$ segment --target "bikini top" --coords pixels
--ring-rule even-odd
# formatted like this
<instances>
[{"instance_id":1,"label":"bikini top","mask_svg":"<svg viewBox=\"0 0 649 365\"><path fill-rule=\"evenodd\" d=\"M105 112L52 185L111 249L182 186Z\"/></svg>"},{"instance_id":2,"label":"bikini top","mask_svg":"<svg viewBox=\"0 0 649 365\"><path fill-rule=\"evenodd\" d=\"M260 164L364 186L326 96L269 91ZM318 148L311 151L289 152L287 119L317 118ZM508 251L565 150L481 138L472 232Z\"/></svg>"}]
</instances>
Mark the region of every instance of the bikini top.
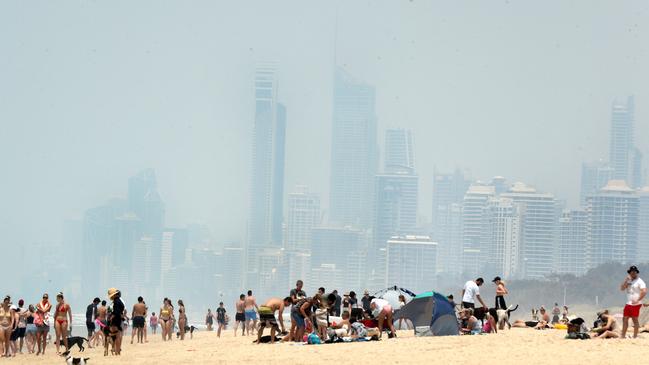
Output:
<instances>
[{"instance_id":1,"label":"bikini top","mask_svg":"<svg viewBox=\"0 0 649 365\"><path fill-rule=\"evenodd\" d=\"M1 306L0 307L0 318L2 318L4 320L10 320L11 318L11 310L5 310L5 308Z\"/></svg>"},{"instance_id":2,"label":"bikini top","mask_svg":"<svg viewBox=\"0 0 649 365\"><path fill-rule=\"evenodd\" d=\"M162 317L164 316L168 316L170 315L170 311L167 309L162 309L160 313L161 318Z\"/></svg>"},{"instance_id":3,"label":"bikini top","mask_svg":"<svg viewBox=\"0 0 649 365\"><path fill-rule=\"evenodd\" d=\"M67 305L66 307L65 303L63 303L59 305L58 310L59 313L65 313L67 310Z\"/></svg>"}]
</instances>

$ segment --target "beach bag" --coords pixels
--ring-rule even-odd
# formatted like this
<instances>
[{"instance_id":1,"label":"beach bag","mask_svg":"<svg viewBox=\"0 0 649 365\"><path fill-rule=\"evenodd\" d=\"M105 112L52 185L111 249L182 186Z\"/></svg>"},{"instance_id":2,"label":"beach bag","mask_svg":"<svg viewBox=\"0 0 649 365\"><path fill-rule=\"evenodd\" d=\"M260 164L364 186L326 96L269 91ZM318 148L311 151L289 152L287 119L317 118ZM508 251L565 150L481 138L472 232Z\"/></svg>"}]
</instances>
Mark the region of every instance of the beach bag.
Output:
<instances>
[{"instance_id":1,"label":"beach bag","mask_svg":"<svg viewBox=\"0 0 649 365\"><path fill-rule=\"evenodd\" d=\"M310 333L307 337L307 343L310 344L322 344L322 342L319 336L318 335L314 333Z\"/></svg>"}]
</instances>

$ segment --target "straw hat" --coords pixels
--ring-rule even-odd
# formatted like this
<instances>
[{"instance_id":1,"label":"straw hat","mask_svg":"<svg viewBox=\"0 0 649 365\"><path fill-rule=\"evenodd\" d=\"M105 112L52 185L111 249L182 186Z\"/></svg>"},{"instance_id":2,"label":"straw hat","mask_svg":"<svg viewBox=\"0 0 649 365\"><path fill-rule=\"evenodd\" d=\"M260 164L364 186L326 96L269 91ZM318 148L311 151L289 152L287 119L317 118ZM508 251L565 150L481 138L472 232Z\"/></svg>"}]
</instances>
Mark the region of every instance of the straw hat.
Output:
<instances>
[{"instance_id":1,"label":"straw hat","mask_svg":"<svg viewBox=\"0 0 649 365\"><path fill-rule=\"evenodd\" d=\"M110 288L108 291L108 296L111 300L113 297L114 296L119 293L119 292L120 291L115 288Z\"/></svg>"}]
</instances>

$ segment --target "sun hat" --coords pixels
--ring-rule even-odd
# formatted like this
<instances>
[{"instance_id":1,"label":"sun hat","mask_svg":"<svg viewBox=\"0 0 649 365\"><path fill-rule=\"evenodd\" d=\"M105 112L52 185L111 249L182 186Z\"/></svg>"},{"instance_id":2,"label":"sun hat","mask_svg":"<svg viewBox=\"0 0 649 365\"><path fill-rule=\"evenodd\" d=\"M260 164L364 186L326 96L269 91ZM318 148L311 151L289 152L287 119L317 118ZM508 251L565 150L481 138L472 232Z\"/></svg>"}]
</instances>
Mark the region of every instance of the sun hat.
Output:
<instances>
[{"instance_id":1,"label":"sun hat","mask_svg":"<svg viewBox=\"0 0 649 365\"><path fill-rule=\"evenodd\" d=\"M115 288L110 288L108 291L108 296L111 300L113 297L114 296L119 293L119 292L120 291Z\"/></svg>"}]
</instances>

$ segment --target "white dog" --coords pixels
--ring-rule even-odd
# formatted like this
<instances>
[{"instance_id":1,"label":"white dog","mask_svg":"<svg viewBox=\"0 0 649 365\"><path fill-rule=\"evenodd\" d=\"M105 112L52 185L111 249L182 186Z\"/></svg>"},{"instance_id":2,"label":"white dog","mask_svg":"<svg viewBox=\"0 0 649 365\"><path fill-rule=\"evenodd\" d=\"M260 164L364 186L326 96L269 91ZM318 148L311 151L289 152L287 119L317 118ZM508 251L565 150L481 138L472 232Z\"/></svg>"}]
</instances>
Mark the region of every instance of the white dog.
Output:
<instances>
[{"instance_id":1,"label":"white dog","mask_svg":"<svg viewBox=\"0 0 649 365\"><path fill-rule=\"evenodd\" d=\"M509 321L510 314L518 308L517 304L514 308L511 304L507 309L498 309L497 312L497 319L499 330L503 330L506 323L509 329L511 329L511 325Z\"/></svg>"},{"instance_id":2,"label":"white dog","mask_svg":"<svg viewBox=\"0 0 649 365\"><path fill-rule=\"evenodd\" d=\"M83 365L88 364L88 362L89 358L78 358L70 356L67 356L66 360L66 364L69 365Z\"/></svg>"}]
</instances>

